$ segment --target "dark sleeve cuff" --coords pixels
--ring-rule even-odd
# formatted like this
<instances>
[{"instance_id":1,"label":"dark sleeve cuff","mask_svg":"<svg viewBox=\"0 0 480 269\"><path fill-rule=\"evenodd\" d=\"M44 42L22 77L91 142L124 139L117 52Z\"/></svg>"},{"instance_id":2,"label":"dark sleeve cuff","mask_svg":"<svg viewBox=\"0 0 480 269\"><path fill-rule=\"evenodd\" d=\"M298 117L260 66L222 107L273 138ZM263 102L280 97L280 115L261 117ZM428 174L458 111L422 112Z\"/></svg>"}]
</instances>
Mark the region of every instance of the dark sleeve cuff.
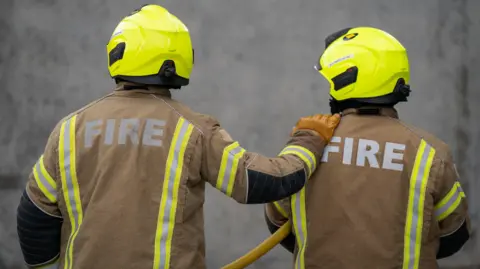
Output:
<instances>
[{"instance_id":1,"label":"dark sleeve cuff","mask_svg":"<svg viewBox=\"0 0 480 269\"><path fill-rule=\"evenodd\" d=\"M24 192L17 210L17 231L19 238L21 248L25 262L29 265L41 265L50 262L56 258L60 252L60 247L62 219L47 214L38 208L30 199L26 191Z\"/></svg>"},{"instance_id":2,"label":"dark sleeve cuff","mask_svg":"<svg viewBox=\"0 0 480 269\"><path fill-rule=\"evenodd\" d=\"M274 202L288 197L301 190L306 181L306 174L304 169L299 170L287 175L280 177L272 175L249 169L247 169L248 183L248 191L247 204L254 204Z\"/></svg>"},{"instance_id":3,"label":"dark sleeve cuff","mask_svg":"<svg viewBox=\"0 0 480 269\"><path fill-rule=\"evenodd\" d=\"M444 236L440 238L440 244L439 248L437 252L437 259L445 258L451 256L460 250L470 237L466 221L464 221L459 229L457 229L454 233Z\"/></svg>"},{"instance_id":4,"label":"dark sleeve cuff","mask_svg":"<svg viewBox=\"0 0 480 269\"><path fill-rule=\"evenodd\" d=\"M285 249L292 253L294 253L295 245L295 237L291 231L290 234L283 240L280 243ZM264 214L264 215L267 226L271 234L275 233L280 227L276 226L275 224L271 222L267 215L266 210Z\"/></svg>"}]
</instances>

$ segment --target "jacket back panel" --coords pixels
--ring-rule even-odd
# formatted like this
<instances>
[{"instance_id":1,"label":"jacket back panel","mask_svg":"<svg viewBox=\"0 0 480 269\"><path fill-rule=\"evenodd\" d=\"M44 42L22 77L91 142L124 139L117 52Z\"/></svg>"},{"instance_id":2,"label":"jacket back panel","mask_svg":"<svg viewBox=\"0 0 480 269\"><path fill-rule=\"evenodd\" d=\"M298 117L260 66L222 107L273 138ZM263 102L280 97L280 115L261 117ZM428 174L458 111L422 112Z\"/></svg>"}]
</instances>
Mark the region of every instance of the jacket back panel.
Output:
<instances>
[{"instance_id":1,"label":"jacket back panel","mask_svg":"<svg viewBox=\"0 0 480 269\"><path fill-rule=\"evenodd\" d=\"M423 223L419 225L410 224L410 240L416 241L414 237L420 235L422 244L420 265L428 266L419 268L436 268L435 254L438 246L436 240L431 240L438 231L433 214L434 201L433 196L434 190L435 164L427 176L425 196L424 201L417 196L411 197L410 183L417 153L423 136L437 150L443 150L434 137L427 137L413 130L395 118L384 116L361 116L353 114L344 116L330 144L326 147L321 164L308 183L306 190L307 238L305 261L306 268L402 268L407 217L409 202L415 206L423 212Z\"/></svg>"},{"instance_id":2,"label":"jacket back panel","mask_svg":"<svg viewBox=\"0 0 480 269\"><path fill-rule=\"evenodd\" d=\"M79 200L69 196L68 190L63 190L66 199L60 199L59 207L65 217L73 212L82 213L81 220L67 219L62 232L62 258L69 254L64 252L70 250L73 255L73 268L163 268L166 262L173 268L187 268L195 264L204 265L203 205L204 197L204 183L199 177L199 162L192 161L199 133L191 123L183 117L188 110L169 98L157 97L143 93L120 93L116 92L77 113L75 128L75 158L69 161L75 162ZM74 205L75 201L80 201L80 205ZM190 197L187 206L187 193Z\"/></svg>"}]
</instances>

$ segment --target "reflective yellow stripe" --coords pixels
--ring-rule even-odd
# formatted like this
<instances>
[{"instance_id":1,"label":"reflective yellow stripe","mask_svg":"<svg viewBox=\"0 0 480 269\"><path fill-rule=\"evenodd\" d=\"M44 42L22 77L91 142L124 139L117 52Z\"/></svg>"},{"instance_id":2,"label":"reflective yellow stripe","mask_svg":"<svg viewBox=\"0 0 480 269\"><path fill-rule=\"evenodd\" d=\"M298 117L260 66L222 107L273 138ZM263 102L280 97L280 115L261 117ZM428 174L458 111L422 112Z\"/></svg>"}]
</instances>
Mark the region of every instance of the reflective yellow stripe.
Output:
<instances>
[{"instance_id":1,"label":"reflective yellow stripe","mask_svg":"<svg viewBox=\"0 0 480 269\"><path fill-rule=\"evenodd\" d=\"M36 182L42 192L45 196L50 202L55 203L57 202L57 188L56 183L53 179L49 174L44 166L43 159L43 154L39 159L36 164L33 168L33 174Z\"/></svg>"},{"instance_id":2,"label":"reflective yellow stripe","mask_svg":"<svg viewBox=\"0 0 480 269\"><path fill-rule=\"evenodd\" d=\"M437 219L437 221L440 221L444 219L457 209L461 202L461 199L465 197L465 194L462 189L461 186L460 182L457 181L452 188L442 200L436 205L435 206L435 215Z\"/></svg>"},{"instance_id":3,"label":"reflective yellow stripe","mask_svg":"<svg viewBox=\"0 0 480 269\"><path fill-rule=\"evenodd\" d=\"M307 223L306 214L305 197L306 187L303 187L301 191L293 195L291 200L293 220L293 224L296 238L298 247L298 252L295 258L295 269L305 269L305 263L304 259L306 246L307 242Z\"/></svg>"},{"instance_id":4,"label":"reflective yellow stripe","mask_svg":"<svg viewBox=\"0 0 480 269\"><path fill-rule=\"evenodd\" d=\"M162 194L157 222L157 228L155 238L154 256L153 269L163 269L170 268L171 248L176 215L179 188L183 169L184 155L194 126L183 118L180 118L177 124L170 147L166 164Z\"/></svg>"},{"instance_id":5,"label":"reflective yellow stripe","mask_svg":"<svg viewBox=\"0 0 480 269\"><path fill-rule=\"evenodd\" d=\"M228 181L228 187L227 185L226 195L231 197L235 180L236 172L238 168L238 165L240 160L243 156L246 151L246 150L242 148L240 151L241 152L236 152L233 157L232 166L230 174Z\"/></svg>"},{"instance_id":6,"label":"reflective yellow stripe","mask_svg":"<svg viewBox=\"0 0 480 269\"><path fill-rule=\"evenodd\" d=\"M245 150L240 146L238 142L235 142L224 148L222 159L219 172L217 179L216 188L224 193L229 196L231 196L235 180L235 178L238 166L240 159L244 156Z\"/></svg>"},{"instance_id":7,"label":"reflective yellow stripe","mask_svg":"<svg viewBox=\"0 0 480 269\"><path fill-rule=\"evenodd\" d=\"M76 145L75 147L76 139L75 131L76 121L76 115L62 123L59 144L59 152L60 170L63 192L71 225L71 233L67 245L65 256L65 262L64 269L72 269L73 263L73 247L75 239L83 219L83 214L80 197L80 192L77 178L76 167Z\"/></svg>"},{"instance_id":8,"label":"reflective yellow stripe","mask_svg":"<svg viewBox=\"0 0 480 269\"><path fill-rule=\"evenodd\" d=\"M278 212L283 216L283 217L288 218L288 214L287 213L284 209L279 203L280 202L275 202L273 203Z\"/></svg>"},{"instance_id":9,"label":"reflective yellow stripe","mask_svg":"<svg viewBox=\"0 0 480 269\"><path fill-rule=\"evenodd\" d=\"M430 171L435 153L435 150L423 140L422 140L417 151L416 157L410 180L408 205L405 229L404 238L404 252L403 269L418 269L422 239L423 220L424 210L424 205L427 185Z\"/></svg>"},{"instance_id":10,"label":"reflective yellow stripe","mask_svg":"<svg viewBox=\"0 0 480 269\"><path fill-rule=\"evenodd\" d=\"M295 145L291 146L288 146L283 149L278 156L282 156L288 154L292 154L300 158L306 163L308 170L308 176L309 176L315 171L316 167L316 160L315 156L312 152L305 148L300 146L296 146Z\"/></svg>"}]
</instances>

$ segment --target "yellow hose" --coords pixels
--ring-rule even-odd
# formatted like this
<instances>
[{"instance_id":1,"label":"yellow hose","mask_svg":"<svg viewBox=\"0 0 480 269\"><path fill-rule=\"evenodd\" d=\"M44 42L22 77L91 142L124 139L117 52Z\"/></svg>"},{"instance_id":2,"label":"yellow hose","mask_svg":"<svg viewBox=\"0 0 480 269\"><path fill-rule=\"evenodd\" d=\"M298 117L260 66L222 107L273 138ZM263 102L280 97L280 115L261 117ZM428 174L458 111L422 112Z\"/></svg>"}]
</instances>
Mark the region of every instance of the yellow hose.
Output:
<instances>
[{"instance_id":1,"label":"yellow hose","mask_svg":"<svg viewBox=\"0 0 480 269\"><path fill-rule=\"evenodd\" d=\"M284 239L286 238L291 231L292 225L290 220L282 226L274 233L260 244L256 247L238 259L227 265L220 269L241 269L245 268L260 258L277 245Z\"/></svg>"}]
</instances>

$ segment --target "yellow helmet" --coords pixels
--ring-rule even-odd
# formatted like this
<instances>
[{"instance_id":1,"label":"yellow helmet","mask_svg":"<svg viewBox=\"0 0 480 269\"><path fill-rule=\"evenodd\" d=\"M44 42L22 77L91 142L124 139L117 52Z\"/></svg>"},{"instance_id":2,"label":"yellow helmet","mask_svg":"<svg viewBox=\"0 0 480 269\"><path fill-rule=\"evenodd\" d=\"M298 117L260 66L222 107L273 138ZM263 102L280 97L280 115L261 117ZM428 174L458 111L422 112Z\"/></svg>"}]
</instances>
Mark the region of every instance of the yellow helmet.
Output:
<instances>
[{"instance_id":1,"label":"yellow helmet","mask_svg":"<svg viewBox=\"0 0 480 269\"><path fill-rule=\"evenodd\" d=\"M351 107L359 107L365 104L392 105L402 101L406 101L410 91L408 83L410 78L408 57L406 50L398 40L388 33L379 29L368 27L356 27L343 29L328 36L325 40L325 50L315 67L330 83L331 105L345 104L336 110L341 110Z\"/></svg>"},{"instance_id":2,"label":"yellow helmet","mask_svg":"<svg viewBox=\"0 0 480 269\"><path fill-rule=\"evenodd\" d=\"M117 81L121 80L148 85L157 85L172 88L179 88L188 84L194 61L194 54L189 32L185 24L163 7L156 5L145 5L122 20L115 29L107 45L108 61L108 67L111 77Z\"/></svg>"}]
</instances>

